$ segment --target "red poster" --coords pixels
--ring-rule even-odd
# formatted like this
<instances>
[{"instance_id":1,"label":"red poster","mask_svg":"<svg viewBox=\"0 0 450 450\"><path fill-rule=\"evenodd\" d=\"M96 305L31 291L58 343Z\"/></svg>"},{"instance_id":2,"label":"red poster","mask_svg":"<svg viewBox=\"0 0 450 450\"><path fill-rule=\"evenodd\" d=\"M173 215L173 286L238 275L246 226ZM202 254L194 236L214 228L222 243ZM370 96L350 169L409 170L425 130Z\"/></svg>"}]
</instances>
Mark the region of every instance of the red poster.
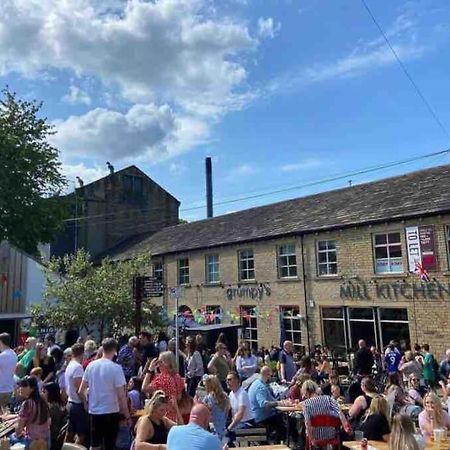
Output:
<instances>
[{"instance_id":1,"label":"red poster","mask_svg":"<svg viewBox=\"0 0 450 450\"><path fill-rule=\"evenodd\" d=\"M419 227L419 236L422 258L422 265L424 269L429 270L436 270L436 265L435 244L435 240L434 225L423 225Z\"/></svg>"}]
</instances>

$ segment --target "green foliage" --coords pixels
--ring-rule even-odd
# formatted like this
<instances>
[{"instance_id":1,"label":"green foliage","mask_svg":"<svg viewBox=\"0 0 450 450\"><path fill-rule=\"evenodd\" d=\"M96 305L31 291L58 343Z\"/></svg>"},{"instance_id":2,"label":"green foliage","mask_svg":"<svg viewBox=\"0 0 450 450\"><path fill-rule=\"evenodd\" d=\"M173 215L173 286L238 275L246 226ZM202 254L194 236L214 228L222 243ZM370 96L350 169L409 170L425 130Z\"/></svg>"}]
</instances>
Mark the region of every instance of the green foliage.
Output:
<instances>
[{"instance_id":1,"label":"green foliage","mask_svg":"<svg viewBox=\"0 0 450 450\"><path fill-rule=\"evenodd\" d=\"M61 164L58 159L58 151L46 141L54 132L52 126L44 119L37 116L42 104L17 99L16 95L5 88L0 95L0 241L5 240L30 253L36 254L38 242L50 242L61 224L66 212L55 195L64 188L66 181L60 172Z\"/></svg>"},{"instance_id":2,"label":"green foliage","mask_svg":"<svg viewBox=\"0 0 450 450\"><path fill-rule=\"evenodd\" d=\"M135 315L132 295L132 286L133 278L143 273L150 266L150 258L146 256L141 256L129 261L119 262L112 262L105 258L99 266L94 266L87 252L80 249L75 255L69 255L51 261L46 270L47 286L42 304L33 306L32 313L34 320L40 324L68 329L76 327L83 327L88 328L97 324L101 334L107 330L115 335L134 328ZM163 326L159 307L147 300L143 302L142 315L142 322L143 328L159 328Z\"/></svg>"}]
</instances>

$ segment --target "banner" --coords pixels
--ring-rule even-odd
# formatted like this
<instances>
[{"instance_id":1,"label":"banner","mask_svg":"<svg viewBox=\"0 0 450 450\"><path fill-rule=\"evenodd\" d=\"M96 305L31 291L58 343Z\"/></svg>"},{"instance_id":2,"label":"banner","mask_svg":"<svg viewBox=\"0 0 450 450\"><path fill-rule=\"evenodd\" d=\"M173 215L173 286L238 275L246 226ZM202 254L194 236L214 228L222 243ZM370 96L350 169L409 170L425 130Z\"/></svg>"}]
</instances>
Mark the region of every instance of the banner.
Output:
<instances>
[{"instance_id":1,"label":"banner","mask_svg":"<svg viewBox=\"0 0 450 450\"><path fill-rule=\"evenodd\" d=\"M407 249L409 272L416 272L418 263L426 270L436 270L435 242L434 225L422 225L420 226L405 227L406 235Z\"/></svg>"}]
</instances>

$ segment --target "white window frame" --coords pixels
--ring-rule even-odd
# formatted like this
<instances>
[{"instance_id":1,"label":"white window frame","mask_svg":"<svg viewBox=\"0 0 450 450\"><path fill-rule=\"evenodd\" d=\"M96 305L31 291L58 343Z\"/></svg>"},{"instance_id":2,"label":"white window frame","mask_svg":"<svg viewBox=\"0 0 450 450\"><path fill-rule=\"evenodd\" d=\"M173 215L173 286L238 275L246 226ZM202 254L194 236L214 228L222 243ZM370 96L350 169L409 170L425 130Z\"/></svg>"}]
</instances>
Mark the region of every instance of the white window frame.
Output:
<instances>
[{"instance_id":1,"label":"white window frame","mask_svg":"<svg viewBox=\"0 0 450 450\"><path fill-rule=\"evenodd\" d=\"M209 284L216 284L220 283L220 259L218 254L210 254L205 256L206 283ZM213 274L217 274L217 279L213 280L211 278L212 273ZM216 262L211 262L209 258L217 258ZM214 269L214 265L218 269L210 271L210 267Z\"/></svg>"},{"instance_id":2,"label":"white window frame","mask_svg":"<svg viewBox=\"0 0 450 450\"><path fill-rule=\"evenodd\" d=\"M298 278L297 260L296 249L296 245L292 243L284 244L278 246L278 275L280 279ZM283 269L287 269L287 275L283 276L282 273ZM286 264L282 264L282 258L286 258ZM285 251L283 254L283 249Z\"/></svg>"},{"instance_id":3,"label":"white window frame","mask_svg":"<svg viewBox=\"0 0 450 450\"><path fill-rule=\"evenodd\" d=\"M189 258L185 257L187 258L180 258L178 261L178 284L181 285L188 285L190 282ZM182 262L187 262L187 264L182 265Z\"/></svg>"},{"instance_id":4,"label":"white window frame","mask_svg":"<svg viewBox=\"0 0 450 450\"><path fill-rule=\"evenodd\" d=\"M152 265L152 267L153 277L161 281L162 282L164 282L164 265L162 261L155 261ZM156 265L160 265L160 268L157 268ZM158 275L160 272L160 277L158 277Z\"/></svg>"},{"instance_id":5,"label":"white window frame","mask_svg":"<svg viewBox=\"0 0 450 450\"><path fill-rule=\"evenodd\" d=\"M285 325L285 331L286 339L292 341L293 344L296 351L302 351L304 348L302 344L302 337L301 322L299 317L300 311L298 307L292 306L280 306L280 312L282 316L281 320L285 321L289 321L291 327L287 328ZM298 329L295 329L293 325L295 320L298 324Z\"/></svg>"},{"instance_id":6,"label":"white window frame","mask_svg":"<svg viewBox=\"0 0 450 450\"><path fill-rule=\"evenodd\" d=\"M372 239L374 259L374 270L376 274L387 274L391 273L395 274L404 273L403 251L402 234L400 231L390 231L386 232L382 232L374 233ZM393 246L400 246L401 256L399 257L390 257L390 247ZM384 246L387 250L387 258L376 258L376 249L379 248L384 248ZM386 261L388 270L384 271L378 270L377 261ZM376 244L376 236L380 236L385 234L386 238L386 244ZM394 234L399 234L399 241L393 242L389 242L389 236ZM393 266L395 268L394 261L401 263L401 270L392 270Z\"/></svg>"},{"instance_id":7,"label":"white window frame","mask_svg":"<svg viewBox=\"0 0 450 450\"><path fill-rule=\"evenodd\" d=\"M250 306L241 306L240 308L242 328L242 334L243 340L248 341L252 349L257 350L258 348L258 320L257 316L254 311L256 306ZM256 326L254 327L251 326L252 319L254 318ZM245 326L244 320L249 320L248 321L250 326ZM251 337L256 333L256 339ZM249 319L245 319L244 315L249 317ZM245 310L247 314L243 314ZM249 332L248 334L246 333L247 329Z\"/></svg>"},{"instance_id":8,"label":"white window frame","mask_svg":"<svg viewBox=\"0 0 450 450\"><path fill-rule=\"evenodd\" d=\"M323 240L318 240L316 244L317 264L317 272L319 277L332 277L338 275L337 247L337 243L336 239L325 239ZM327 257L325 262L320 262L320 255L323 254ZM336 260L331 262L329 255L334 252ZM320 243L326 243L326 248L320 251ZM321 267L326 267L326 273L321 273ZM330 248L328 244L332 242L334 243L334 248ZM336 269L335 273L331 272L331 268L333 265Z\"/></svg>"},{"instance_id":9,"label":"white window frame","mask_svg":"<svg viewBox=\"0 0 450 450\"><path fill-rule=\"evenodd\" d=\"M255 281L255 263L254 252L252 248L247 249L243 249L238 252L239 274L239 281ZM249 251L251 253L251 257L248 256ZM247 254L247 256L242 255ZM250 275L253 273L253 276Z\"/></svg>"}]
</instances>

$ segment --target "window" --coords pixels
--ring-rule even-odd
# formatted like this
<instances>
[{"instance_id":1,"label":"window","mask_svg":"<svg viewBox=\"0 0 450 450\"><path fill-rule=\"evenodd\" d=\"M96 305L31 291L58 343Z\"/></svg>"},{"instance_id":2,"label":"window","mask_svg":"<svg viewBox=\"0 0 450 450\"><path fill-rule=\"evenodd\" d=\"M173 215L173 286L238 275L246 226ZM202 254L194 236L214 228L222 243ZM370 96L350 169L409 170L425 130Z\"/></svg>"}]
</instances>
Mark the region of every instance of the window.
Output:
<instances>
[{"instance_id":1,"label":"window","mask_svg":"<svg viewBox=\"0 0 450 450\"><path fill-rule=\"evenodd\" d=\"M297 277L297 273L296 250L295 245L282 245L278 247L278 258L279 278L288 278Z\"/></svg>"},{"instance_id":2,"label":"window","mask_svg":"<svg viewBox=\"0 0 450 450\"><path fill-rule=\"evenodd\" d=\"M318 270L319 276L336 275L337 273L337 263L336 240L324 240L317 243L317 250Z\"/></svg>"},{"instance_id":3,"label":"window","mask_svg":"<svg viewBox=\"0 0 450 450\"><path fill-rule=\"evenodd\" d=\"M411 348L409 330L408 315L406 309L386 308L379 308L379 318L381 338L381 349L388 345L391 340L393 340L399 343L400 347L404 351Z\"/></svg>"},{"instance_id":4,"label":"window","mask_svg":"<svg viewBox=\"0 0 450 450\"><path fill-rule=\"evenodd\" d=\"M160 261L156 261L158 262L153 263L153 277L157 279L158 281L163 282L164 278L164 274L163 263Z\"/></svg>"},{"instance_id":5,"label":"window","mask_svg":"<svg viewBox=\"0 0 450 450\"><path fill-rule=\"evenodd\" d=\"M255 306L241 306L241 317L243 329L242 332L242 338L250 343L251 348L255 350L259 349L258 348L258 336L257 321L257 317L255 313Z\"/></svg>"},{"instance_id":6,"label":"window","mask_svg":"<svg viewBox=\"0 0 450 450\"><path fill-rule=\"evenodd\" d=\"M334 354L345 356L347 353L347 348L345 327L344 312L343 308L322 308L322 319L324 343L330 350Z\"/></svg>"},{"instance_id":7,"label":"window","mask_svg":"<svg viewBox=\"0 0 450 450\"><path fill-rule=\"evenodd\" d=\"M280 306L281 317L282 323L281 322L282 328L281 333L283 338L285 338L280 340L288 340L292 341L294 345L295 351L299 351L303 352L303 349L301 339L301 325L299 315L299 308L295 307L284 306Z\"/></svg>"},{"instance_id":8,"label":"window","mask_svg":"<svg viewBox=\"0 0 450 450\"><path fill-rule=\"evenodd\" d=\"M399 232L395 232L391 233L376 234L374 237L375 263L375 273L399 273L403 272L403 266L401 242L401 236Z\"/></svg>"},{"instance_id":9,"label":"window","mask_svg":"<svg viewBox=\"0 0 450 450\"><path fill-rule=\"evenodd\" d=\"M178 281L179 285L189 284L190 280L189 273L189 259L187 258L183 258L178 261Z\"/></svg>"},{"instance_id":10,"label":"window","mask_svg":"<svg viewBox=\"0 0 450 450\"><path fill-rule=\"evenodd\" d=\"M376 333L374 312L373 308L348 308L350 340L349 338L350 347L354 350L358 350L358 342L360 339L364 339L369 347L373 345L378 347L377 342Z\"/></svg>"},{"instance_id":11,"label":"window","mask_svg":"<svg viewBox=\"0 0 450 450\"><path fill-rule=\"evenodd\" d=\"M209 284L219 283L220 281L219 264L219 255L207 255L206 258L206 282Z\"/></svg>"},{"instance_id":12,"label":"window","mask_svg":"<svg viewBox=\"0 0 450 450\"><path fill-rule=\"evenodd\" d=\"M122 179L123 181L123 187L124 191L128 194L132 194L137 195L139 196L143 194L143 178L129 175L123 175Z\"/></svg>"},{"instance_id":13,"label":"window","mask_svg":"<svg viewBox=\"0 0 450 450\"><path fill-rule=\"evenodd\" d=\"M449 269L450 267L450 226L447 226L446 229L446 233L447 249L448 259Z\"/></svg>"},{"instance_id":14,"label":"window","mask_svg":"<svg viewBox=\"0 0 450 450\"><path fill-rule=\"evenodd\" d=\"M254 254L252 249L248 249L239 251L239 280L255 280Z\"/></svg>"}]
</instances>

